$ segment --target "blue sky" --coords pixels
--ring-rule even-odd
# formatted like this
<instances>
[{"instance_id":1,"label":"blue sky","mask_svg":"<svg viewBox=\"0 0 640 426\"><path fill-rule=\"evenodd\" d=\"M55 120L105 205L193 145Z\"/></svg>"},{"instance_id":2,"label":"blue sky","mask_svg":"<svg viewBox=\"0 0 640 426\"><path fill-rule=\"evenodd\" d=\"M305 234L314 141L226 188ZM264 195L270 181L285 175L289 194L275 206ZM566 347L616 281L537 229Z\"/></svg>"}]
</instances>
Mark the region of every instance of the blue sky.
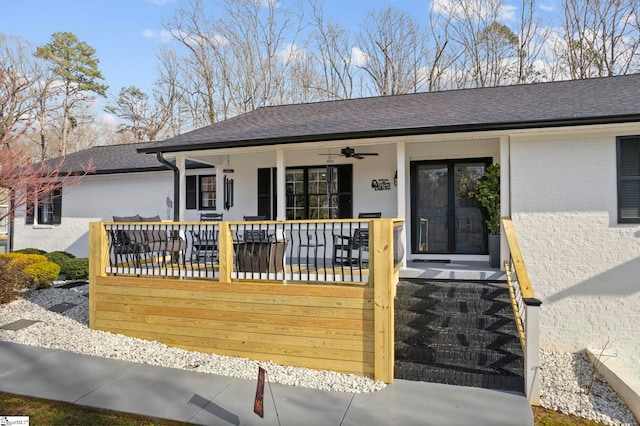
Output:
<instances>
[{"instance_id":1,"label":"blue sky","mask_svg":"<svg viewBox=\"0 0 640 426\"><path fill-rule=\"evenodd\" d=\"M122 86L135 86L147 92L156 77L156 56L161 43L162 20L170 18L176 8L188 4L188 0L0 0L3 16L0 32L11 35L23 37L36 46L47 43L54 32L63 31L73 32L82 40L93 46L100 61L100 68L105 78L105 83L110 86L110 93L116 96ZM356 27L368 10L379 10L389 6L409 12L419 21L427 20L427 13L431 0L324 0L324 10L327 15L336 19L346 26ZM556 0L542 0L551 5ZM215 4L215 0L205 0L211 5Z\"/></svg>"}]
</instances>

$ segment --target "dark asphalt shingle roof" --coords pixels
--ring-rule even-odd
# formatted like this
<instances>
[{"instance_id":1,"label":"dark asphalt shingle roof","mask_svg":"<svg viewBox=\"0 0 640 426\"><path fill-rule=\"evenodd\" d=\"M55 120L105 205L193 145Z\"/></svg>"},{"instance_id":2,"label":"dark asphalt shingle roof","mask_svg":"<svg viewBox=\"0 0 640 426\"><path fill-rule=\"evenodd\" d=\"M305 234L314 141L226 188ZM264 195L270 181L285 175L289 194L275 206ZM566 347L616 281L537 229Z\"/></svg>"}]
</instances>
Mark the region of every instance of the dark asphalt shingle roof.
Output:
<instances>
[{"instance_id":1,"label":"dark asphalt shingle roof","mask_svg":"<svg viewBox=\"0 0 640 426\"><path fill-rule=\"evenodd\" d=\"M169 152L315 141L384 136L530 128L601 123L640 121L640 74L623 76L486 88L468 89L301 104L266 107L144 147L139 152Z\"/></svg>"},{"instance_id":2,"label":"dark asphalt shingle roof","mask_svg":"<svg viewBox=\"0 0 640 426\"><path fill-rule=\"evenodd\" d=\"M91 162L95 168L93 174L121 173L160 170L167 170L167 167L160 163L157 159L155 155L145 155L138 153L137 149L149 146L153 144L149 142L139 143L101 146L97 146L73 153L69 154L63 158L63 163L60 170L60 174L74 173L81 172L83 167L85 167ZM62 159L58 158L47 161L51 164L56 164Z\"/></svg>"}]
</instances>

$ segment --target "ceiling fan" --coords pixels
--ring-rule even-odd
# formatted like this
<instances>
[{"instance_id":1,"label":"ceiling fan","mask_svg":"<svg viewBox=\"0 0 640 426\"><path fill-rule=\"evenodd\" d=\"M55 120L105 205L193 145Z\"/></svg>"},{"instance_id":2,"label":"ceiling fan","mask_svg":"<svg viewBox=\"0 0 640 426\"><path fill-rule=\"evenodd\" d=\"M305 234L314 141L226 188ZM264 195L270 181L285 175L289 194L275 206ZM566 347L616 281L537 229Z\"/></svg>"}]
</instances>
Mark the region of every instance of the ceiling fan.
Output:
<instances>
[{"instance_id":1,"label":"ceiling fan","mask_svg":"<svg viewBox=\"0 0 640 426\"><path fill-rule=\"evenodd\" d=\"M341 155L347 158L364 159L365 156L376 156L380 155L378 153L356 152L353 148L347 147L340 150L340 155ZM337 154L331 154L329 151L329 154L319 154L322 155L329 155L329 160L333 156L337 156Z\"/></svg>"}]
</instances>

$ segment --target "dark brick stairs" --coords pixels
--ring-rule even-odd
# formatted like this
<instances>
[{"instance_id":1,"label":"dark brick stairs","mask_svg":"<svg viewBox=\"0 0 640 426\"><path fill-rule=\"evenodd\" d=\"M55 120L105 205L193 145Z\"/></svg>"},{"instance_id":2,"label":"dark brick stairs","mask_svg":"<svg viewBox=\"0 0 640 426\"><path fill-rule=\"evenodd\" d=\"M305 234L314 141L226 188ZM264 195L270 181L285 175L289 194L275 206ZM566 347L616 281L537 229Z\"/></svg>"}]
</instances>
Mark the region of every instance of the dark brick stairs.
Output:
<instances>
[{"instance_id":1,"label":"dark brick stairs","mask_svg":"<svg viewBox=\"0 0 640 426\"><path fill-rule=\"evenodd\" d=\"M485 388L524 393L523 355L516 329L506 283L481 281L475 282L464 281L426 280L413 279L399 281L395 303L395 378Z\"/></svg>"}]
</instances>

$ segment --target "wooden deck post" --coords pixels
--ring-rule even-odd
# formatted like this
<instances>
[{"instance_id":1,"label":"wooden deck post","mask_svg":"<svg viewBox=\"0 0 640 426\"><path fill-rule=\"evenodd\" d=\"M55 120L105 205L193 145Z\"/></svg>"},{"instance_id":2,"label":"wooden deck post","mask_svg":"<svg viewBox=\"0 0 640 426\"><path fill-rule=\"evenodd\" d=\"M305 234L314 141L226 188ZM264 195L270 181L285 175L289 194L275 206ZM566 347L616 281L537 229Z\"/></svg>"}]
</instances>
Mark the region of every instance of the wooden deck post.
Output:
<instances>
[{"instance_id":1,"label":"wooden deck post","mask_svg":"<svg viewBox=\"0 0 640 426\"><path fill-rule=\"evenodd\" d=\"M218 249L219 271L219 283L227 283L231 281L231 274L233 270L233 239L229 224L228 222L220 222L219 225Z\"/></svg>"},{"instance_id":2,"label":"wooden deck post","mask_svg":"<svg viewBox=\"0 0 640 426\"><path fill-rule=\"evenodd\" d=\"M89 225L89 328L95 328L96 299L95 295L96 289L96 277L106 276L105 270L109 260L108 236L104 224L100 222L91 222Z\"/></svg>"},{"instance_id":3,"label":"wooden deck post","mask_svg":"<svg viewBox=\"0 0 640 426\"><path fill-rule=\"evenodd\" d=\"M393 221L389 219L375 219L370 222L370 279L374 288L374 379L389 383L393 383L394 367L394 301L393 296L396 283L394 280L395 274L393 262Z\"/></svg>"}]
</instances>

